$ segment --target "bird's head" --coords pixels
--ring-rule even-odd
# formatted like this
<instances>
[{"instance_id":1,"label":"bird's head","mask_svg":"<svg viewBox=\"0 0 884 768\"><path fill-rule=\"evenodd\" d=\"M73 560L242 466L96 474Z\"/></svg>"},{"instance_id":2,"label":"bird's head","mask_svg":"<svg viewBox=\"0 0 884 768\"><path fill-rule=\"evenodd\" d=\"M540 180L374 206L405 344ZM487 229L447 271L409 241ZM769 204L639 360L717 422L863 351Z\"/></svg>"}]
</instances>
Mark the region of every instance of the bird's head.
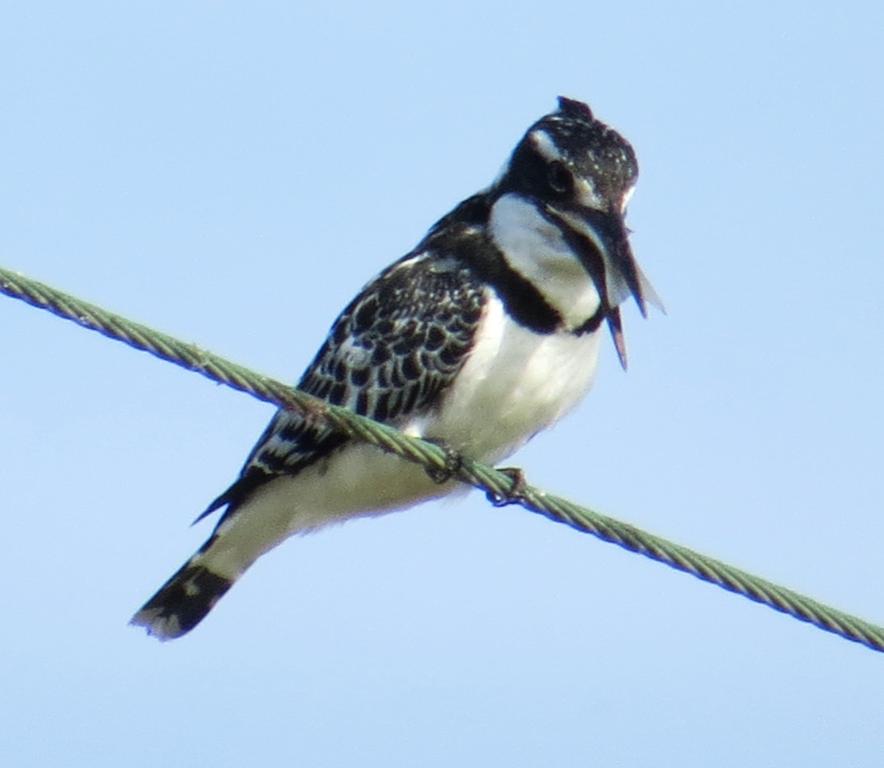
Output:
<instances>
[{"instance_id":1,"label":"bird's head","mask_svg":"<svg viewBox=\"0 0 884 768\"><path fill-rule=\"evenodd\" d=\"M625 350L619 326L618 306L629 294L633 296L642 314L646 315L648 302L663 309L659 299L634 259L625 222L626 209L638 176L638 165L633 148L621 135L597 119L585 103L560 96L557 110L541 118L530 127L517 146L491 192L497 195L515 194L531 202L548 222L560 230L562 236L591 277L602 300L621 360L625 365Z\"/></svg>"}]
</instances>

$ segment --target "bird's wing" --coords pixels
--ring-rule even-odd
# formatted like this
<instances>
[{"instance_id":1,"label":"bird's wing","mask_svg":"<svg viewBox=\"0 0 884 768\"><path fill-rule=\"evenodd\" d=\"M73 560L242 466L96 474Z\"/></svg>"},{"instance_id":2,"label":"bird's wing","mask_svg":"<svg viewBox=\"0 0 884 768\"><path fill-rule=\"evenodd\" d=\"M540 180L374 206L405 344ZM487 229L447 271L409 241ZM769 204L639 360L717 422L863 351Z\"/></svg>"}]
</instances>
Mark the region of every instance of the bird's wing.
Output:
<instances>
[{"instance_id":1,"label":"bird's wing","mask_svg":"<svg viewBox=\"0 0 884 768\"><path fill-rule=\"evenodd\" d=\"M484 293L468 268L457 260L429 252L404 257L370 282L334 323L328 337L302 378L298 387L326 401L394 426L403 424L409 417L431 409L459 371L468 356L482 312ZM285 409L277 412L251 452L237 481L208 507L198 520L227 504L226 517L258 487L279 474L294 474L332 452L348 439L316 418Z\"/></svg>"}]
</instances>

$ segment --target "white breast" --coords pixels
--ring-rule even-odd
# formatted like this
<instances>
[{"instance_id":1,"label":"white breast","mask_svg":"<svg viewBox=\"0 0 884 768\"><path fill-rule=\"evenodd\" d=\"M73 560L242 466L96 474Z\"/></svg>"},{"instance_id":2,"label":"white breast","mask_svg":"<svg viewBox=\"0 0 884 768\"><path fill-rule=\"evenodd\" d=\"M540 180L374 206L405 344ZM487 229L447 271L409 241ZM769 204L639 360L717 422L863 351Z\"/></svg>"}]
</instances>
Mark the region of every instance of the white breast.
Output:
<instances>
[{"instance_id":1,"label":"white breast","mask_svg":"<svg viewBox=\"0 0 884 768\"><path fill-rule=\"evenodd\" d=\"M411 425L406 431L416 435L442 438L455 448L477 459L494 462L510 454L539 431L555 422L571 409L591 387L598 359L599 333L591 333L578 337L569 333L537 334L518 325L507 314L500 300L490 292L473 351L448 392L438 412Z\"/></svg>"},{"instance_id":2,"label":"white breast","mask_svg":"<svg viewBox=\"0 0 884 768\"><path fill-rule=\"evenodd\" d=\"M412 435L442 439L469 457L494 463L510 454L539 431L555 422L576 404L591 386L598 356L599 336L597 332L578 337L568 333L540 335L518 326L507 315L500 300L490 291L472 352L437 410L408 424L404 431ZM331 523L393 511L423 499L444 495L459 487L454 482L436 486L421 468L365 444L353 444L293 476L280 476L261 487L239 510L222 524L212 547L195 560L226 578L235 578L263 553L294 533L315 530Z\"/></svg>"},{"instance_id":3,"label":"white breast","mask_svg":"<svg viewBox=\"0 0 884 768\"><path fill-rule=\"evenodd\" d=\"M514 322L493 290L488 288L483 314L469 357L437 408L405 425L403 431L414 436L440 439L471 458L493 463L509 455L534 435L566 414L590 388L597 367L599 332L577 336L567 331L538 335ZM421 468L363 444L353 444L293 476L281 476L267 483L220 527L214 545L197 560L224 577L235 578L260 555L288 536L358 516L375 515L401 508L419 500L452 492L456 483L435 485ZM597 311L601 301L589 276L562 239L558 229L544 220L530 203L516 196L504 196L492 206L491 235L511 266L534 284L571 330L579 326Z\"/></svg>"}]
</instances>

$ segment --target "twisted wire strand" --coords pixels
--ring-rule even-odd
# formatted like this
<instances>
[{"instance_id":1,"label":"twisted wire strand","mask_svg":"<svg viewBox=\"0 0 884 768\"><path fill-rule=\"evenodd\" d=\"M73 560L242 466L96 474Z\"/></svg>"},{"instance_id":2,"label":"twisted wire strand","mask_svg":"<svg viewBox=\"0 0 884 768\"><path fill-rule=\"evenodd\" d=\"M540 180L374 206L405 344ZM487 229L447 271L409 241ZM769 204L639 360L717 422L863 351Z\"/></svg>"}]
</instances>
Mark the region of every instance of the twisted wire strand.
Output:
<instances>
[{"instance_id":1,"label":"twisted wire strand","mask_svg":"<svg viewBox=\"0 0 884 768\"><path fill-rule=\"evenodd\" d=\"M0 292L153 355L269 403L326 420L335 429L432 470L450 471L449 456L437 445L405 435L392 428L317 399L286 384L258 374L207 351L83 301L41 283L0 267ZM884 652L884 629L774 583L617 520L527 485L522 487L515 477L465 457L452 476L487 493L490 499L517 504L530 511L666 565L876 651Z\"/></svg>"}]
</instances>

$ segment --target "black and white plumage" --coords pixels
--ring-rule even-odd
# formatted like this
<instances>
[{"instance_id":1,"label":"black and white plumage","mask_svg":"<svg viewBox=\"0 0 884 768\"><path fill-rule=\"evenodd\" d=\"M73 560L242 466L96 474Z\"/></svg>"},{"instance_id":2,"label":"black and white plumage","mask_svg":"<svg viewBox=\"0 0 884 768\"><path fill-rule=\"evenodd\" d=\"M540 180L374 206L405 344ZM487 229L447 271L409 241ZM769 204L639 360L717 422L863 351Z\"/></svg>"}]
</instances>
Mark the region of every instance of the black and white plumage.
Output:
<instances>
[{"instance_id":1,"label":"black and white plumage","mask_svg":"<svg viewBox=\"0 0 884 768\"><path fill-rule=\"evenodd\" d=\"M584 103L560 97L558 109L530 127L496 181L442 218L415 249L373 279L340 315L298 386L318 397L395 426L412 435L443 441L450 448L479 460L497 462L570 410L590 388L596 368L601 324L608 324L624 368L626 361L619 306L631 294L644 315L647 302L660 303L632 256L623 216L638 173L633 149L621 136L596 119ZM367 445L355 443L300 414L279 410L253 449L238 479L200 517L227 507L208 541L136 614L132 621L160 639L176 638L192 629L255 560L289 536L359 516L382 514L452 491L454 483L435 484L421 468Z\"/></svg>"}]
</instances>

